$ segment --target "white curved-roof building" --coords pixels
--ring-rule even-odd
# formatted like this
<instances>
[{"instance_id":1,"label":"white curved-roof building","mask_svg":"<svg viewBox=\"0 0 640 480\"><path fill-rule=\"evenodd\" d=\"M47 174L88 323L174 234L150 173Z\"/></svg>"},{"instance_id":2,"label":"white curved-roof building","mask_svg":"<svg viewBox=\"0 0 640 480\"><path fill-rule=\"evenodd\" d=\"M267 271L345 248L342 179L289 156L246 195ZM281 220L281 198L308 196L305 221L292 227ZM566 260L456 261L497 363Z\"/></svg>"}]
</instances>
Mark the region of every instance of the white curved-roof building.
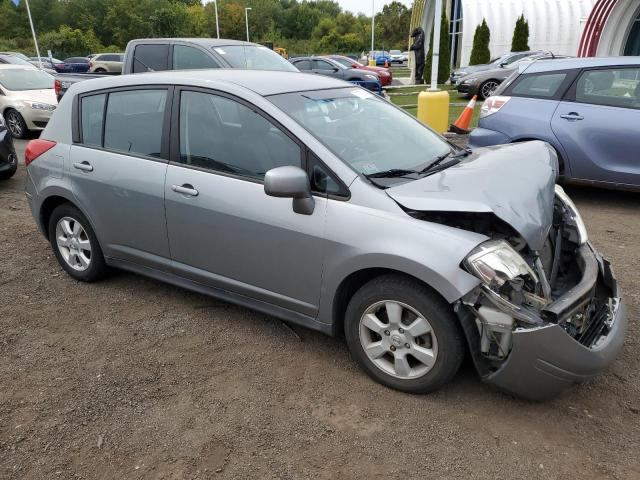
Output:
<instances>
[{"instance_id":1,"label":"white curved-roof building","mask_svg":"<svg viewBox=\"0 0 640 480\"><path fill-rule=\"evenodd\" d=\"M445 0L447 15L451 22L452 44L452 59L456 65L468 65L475 29L484 18L489 26L491 34L490 49L492 57L497 57L510 51L513 32L517 18L523 13L528 22L530 31L529 44L532 50L542 50L564 55L587 56L640 55L640 0ZM435 0L415 0L412 26L420 24L429 36L433 20Z\"/></svg>"}]
</instances>

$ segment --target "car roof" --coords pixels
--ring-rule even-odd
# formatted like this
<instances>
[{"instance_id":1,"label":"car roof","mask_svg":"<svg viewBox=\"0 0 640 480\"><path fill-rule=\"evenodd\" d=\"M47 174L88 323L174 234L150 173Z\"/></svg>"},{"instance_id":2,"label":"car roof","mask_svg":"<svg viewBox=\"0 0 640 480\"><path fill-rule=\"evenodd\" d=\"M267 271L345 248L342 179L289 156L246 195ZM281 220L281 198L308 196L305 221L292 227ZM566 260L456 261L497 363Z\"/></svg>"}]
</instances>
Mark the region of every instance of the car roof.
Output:
<instances>
[{"instance_id":1,"label":"car roof","mask_svg":"<svg viewBox=\"0 0 640 480\"><path fill-rule=\"evenodd\" d=\"M207 70L189 70L154 72L100 78L76 83L78 93L103 89L139 85L155 85L166 84L206 87L211 86L211 82L233 84L243 87L263 96L294 92L349 87L353 87L352 84L326 76L296 72L232 69L209 69Z\"/></svg>"},{"instance_id":2,"label":"car roof","mask_svg":"<svg viewBox=\"0 0 640 480\"><path fill-rule=\"evenodd\" d=\"M193 43L209 47L241 45L263 46L255 43L237 40L227 39L205 38L151 38L147 39L135 39L130 41L130 43L157 43L176 42L180 41L184 42Z\"/></svg>"},{"instance_id":3,"label":"car roof","mask_svg":"<svg viewBox=\"0 0 640 480\"><path fill-rule=\"evenodd\" d=\"M38 68L34 66L30 66L22 64L0 64L0 69L5 70L11 69L14 70L38 70Z\"/></svg>"},{"instance_id":4,"label":"car roof","mask_svg":"<svg viewBox=\"0 0 640 480\"><path fill-rule=\"evenodd\" d=\"M565 58L538 60L530 62L526 62L519 67L520 73L536 73L594 67L621 66L628 66L640 65L640 57L622 56L624 57L599 57L577 58Z\"/></svg>"}]
</instances>

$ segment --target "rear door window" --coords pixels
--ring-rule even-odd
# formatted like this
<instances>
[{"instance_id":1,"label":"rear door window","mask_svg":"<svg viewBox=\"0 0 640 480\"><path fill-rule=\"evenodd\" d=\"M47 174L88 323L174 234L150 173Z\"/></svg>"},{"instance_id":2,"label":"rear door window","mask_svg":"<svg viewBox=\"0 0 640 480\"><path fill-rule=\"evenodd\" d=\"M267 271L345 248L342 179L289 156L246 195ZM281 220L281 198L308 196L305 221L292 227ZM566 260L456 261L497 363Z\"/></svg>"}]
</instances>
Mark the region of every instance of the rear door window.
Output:
<instances>
[{"instance_id":1,"label":"rear door window","mask_svg":"<svg viewBox=\"0 0 640 480\"><path fill-rule=\"evenodd\" d=\"M175 70L190 69L203 69L220 68L219 64L210 56L201 50L193 47L182 45L174 45L173 50L173 64L172 68Z\"/></svg>"},{"instance_id":2,"label":"rear door window","mask_svg":"<svg viewBox=\"0 0 640 480\"><path fill-rule=\"evenodd\" d=\"M576 84L575 101L581 103L616 107L640 109L640 68L611 68L613 69L591 70L582 73Z\"/></svg>"},{"instance_id":3,"label":"rear door window","mask_svg":"<svg viewBox=\"0 0 640 480\"><path fill-rule=\"evenodd\" d=\"M108 97L104 130L104 148L110 149L122 152L155 157L161 157L162 135L166 102L167 91L159 89L148 90L136 89L137 90L112 92Z\"/></svg>"},{"instance_id":4,"label":"rear door window","mask_svg":"<svg viewBox=\"0 0 640 480\"><path fill-rule=\"evenodd\" d=\"M551 98L557 95L567 76L567 72L555 72L551 73L523 75L520 80L513 88L510 94L515 96L532 97Z\"/></svg>"},{"instance_id":5,"label":"rear door window","mask_svg":"<svg viewBox=\"0 0 640 480\"><path fill-rule=\"evenodd\" d=\"M294 64L299 70L306 71L311 70L311 61L309 60L302 60L298 61L295 61Z\"/></svg>"},{"instance_id":6,"label":"rear door window","mask_svg":"<svg viewBox=\"0 0 640 480\"><path fill-rule=\"evenodd\" d=\"M163 71L168 69L168 58L169 44L149 44L147 45L139 45L135 47L133 62L133 72L136 73L152 71Z\"/></svg>"}]
</instances>

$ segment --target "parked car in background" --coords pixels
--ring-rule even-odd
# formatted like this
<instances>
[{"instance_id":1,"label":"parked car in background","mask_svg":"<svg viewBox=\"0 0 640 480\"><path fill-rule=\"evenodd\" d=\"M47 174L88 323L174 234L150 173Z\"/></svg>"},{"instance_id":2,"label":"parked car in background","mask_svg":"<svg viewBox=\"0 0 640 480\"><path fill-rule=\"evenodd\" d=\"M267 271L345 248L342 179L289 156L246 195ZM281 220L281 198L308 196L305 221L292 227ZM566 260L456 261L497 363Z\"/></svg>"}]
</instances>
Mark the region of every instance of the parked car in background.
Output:
<instances>
[{"instance_id":1,"label":"parked car in background","mask_svg":"<svg viewBox=\"0 0 640 480\"><path fill-rule=\"evenodd\" d=\"M390 69L382 67L364 65L355 60L345 56L337 55L328 55L323 58L329 58L341 64L347 68L352 68L374 72L378 76L382 86L390 86L393 80L393 75Z\"/></svg>"},{"instance_id":2,"label":"parked car in background","mask_svg":"<svg viewBox=\"0 0 640 480\"><path fill-rule=\"evenodd\" d=\"M8 51L4 52L0 52L0 55L8 55L13 56L25 61L29 61L29 57L28 57L22 53L18 52Z\"/></svg>"},{"instance_id":3,"label":"parked car in background","mask_svg":"<svg viewBox=\"0 0 640 480\"><path fill-rule=\"evenodd\" d=\"M398 50L391 50L390 49L389 54L391 58L391 63L398 63L402 64L408 60L408 58L402 51Z\"/></svg>"},{"instance_id":4,"label":"parked car in background","mask_svg":"<svg viewBox=\"0 0 640 480\"><path fill-rule=\"evenodd\" d=\"M90 66L89 71L93 73L121 73L122 71L124 54L120 53L105 53L96 55L91 59L89 64Z\"/></svg>"},{"instance_id":5,"label":"parked car in background","mask_svg":"<svg viewBox=\"0 0 640 480\"><path fill-rule=\"evenodd\" d=\"M29 131L42 130L47 124L56 106L57 102L54 91L54 77L49 74L31 66L5 65L0 65L0 112L4 117L7 127L15 138L25 138Z\"/></svg>"},{"instance_id":6,"label":"parked car in background","mask_svg":"<svg viewBox=\"0 0 640 480\"><path fill-rule=\"evenodd\" d=\"M555 185L558 162L554 151L542 141L471 151L455 147L400 108L361 88L325 76L286 72L213 69L104 78L74 85L41 136L27 145L25 190L32 214L62 268L75 280L96 281L105 275L107 266L121 268L257 310L329 334L344 335L353 358L366 373L385 386L412 393L432 392L453 379L467 353L484 380L516 395L540 401L598 374L613 361L625 342L626 312L610 267L589 242L581 216L565 192Z\"/></svg>"},{"instance_id":7,"label":"parked car in background","mask_svg":"<svg viewBox=\"0 0 640 480\"><path fill-rule=\"evenodd\" d=\"M471 133L469 144L474 147L517 142L534 139L544 140L554 147L559 157L562 177L568 182L593 184L613 188L640 189L640 59L636 57L603 57L538 61L525 64L497 89L494 96L489 98L482 107L478 128Z\"/></svg>"},{"instance_id":8,"label":"parked car in background","mask_svg":"<svg viewBox=\"0 0 640 480\"><path fill-rule=\"evenodd\" d=\"M64 68L64 73L85 73L89 71L89 60L85 57L71 57L63 60Z\"/></svg>"},{"instance_id":9,"label":"parked car in background","mask_svg":"<svg viewBox=\"0 0 640 480\"><path fill-rule=\"evenodd\" d=\"M528 56L539 53L544 53L541 51L525 51L521 52L513 52L505 54L492 60L487 64L483 64L463 67L454 70L450 77L450 81L454 86L463 77L472 73L476 73L485 70L491 70L507 66L516 61Z\"/></svg>"},{"instance_id":10,"label":"parked car in background","mask_svg":"<svg viewBox=\"0 0 640 480\"><path fill-rule=\"evenodd\" d=\"M522 64L526 62L548 59L571 58L567 56L557 56L551 53L543 53L524 57L505 66L489 70L485 70L467 75L459 79L456 88L459 93L464 93L470 96L477 95L480 100L490 97L500 84L507 78Z\"/></svg>"},{"instance_id":11,"label":"parked car in background","mask_svg":"<svg viewBox=\"0 0 640 480\"><path fill-rule=\"evenodd\" d=\"M28 61L24 60L19 57L14 56L9 54L1 54L0 52L0 64L9 64L25 66L34 66Z\"/></svg>"},{"instance_id":12,"label":"parked car in background","mask_svg":"<svg viewBox=\"0 0 640 480\"><path fill-rule=\"evenodd\" d=\"M388 51L373 51L369 53L369 58L374 58L377 66L391 65L391 57Z\"/></svg>"},{"instance_id":13,"label":"parked car in background","mask_svg":"<svg viewBox=\"0 0 640 480\"><path fill-rule=\"evenodd\" d=\"M328 57L297 57L291 60L292 64L298 69L303 72L327 76L346 81L358 84L369 90L381 93L381 85L379 76L375 73L371 71L354 68L347 66L340 62Z\"/></svg>"},{"instance_id":14,"label":"parked car in background","mask_svg":"<svg viewBox=\"0 0 640 480\"><path fill-rule=\"evenodd\" d=\"M5 180L13 176L17 169L17 156L13 145L12 136L6 125L2 115L0 113L0 180Z\"/></svg>"},{"instance_id":15,"label":"parked car in background","mask_svg":"<svg viewBox=\"0 0 640 480\"><path fill-rule=\"evenodd\" d=\"M269 48L262 45L242 41L223 39L195 38L155 38L133 40L128 43L123 60L122 74L126 74L170 70L199 69L214 69L221 68L263 70L298 71L291 63ZM59 80L58 101L62 98L69 87L78 82L106 75L106 73L92 73L84 75L70 75L56 76Z\"/></svg>"}]
</instances>

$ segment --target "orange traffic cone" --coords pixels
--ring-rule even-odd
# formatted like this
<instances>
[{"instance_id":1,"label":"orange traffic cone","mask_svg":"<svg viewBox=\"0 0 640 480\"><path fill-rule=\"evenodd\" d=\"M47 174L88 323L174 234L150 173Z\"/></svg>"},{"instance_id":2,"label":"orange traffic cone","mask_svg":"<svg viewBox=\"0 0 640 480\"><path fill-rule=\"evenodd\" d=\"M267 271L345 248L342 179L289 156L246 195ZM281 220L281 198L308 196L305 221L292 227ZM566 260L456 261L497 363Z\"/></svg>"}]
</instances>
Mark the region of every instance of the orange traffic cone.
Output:
<instances>
[{"instance_id":1,"label":"orange traffic cone","mask_svg":"<svg viewBox=\"0 0 640 480\"><path fill-rule=\"evenodd\" d=\"M384 67L387 68L389 68L389 65L388 60L385 59Z\"/></svg>"},{"instance_id":2,"label":"orange traffic cone","mask_svg":"<svg viewBox=\"0 0 640 480\"><path fill-rule=\"evenodd\" d=\"M449 132L460 134L465 134L469 133L469 128L472 116L476 103L477 99L477 95L474 95L470 102L468 104L458 118L449 128Z\"/></svg>"}]
</instances>

